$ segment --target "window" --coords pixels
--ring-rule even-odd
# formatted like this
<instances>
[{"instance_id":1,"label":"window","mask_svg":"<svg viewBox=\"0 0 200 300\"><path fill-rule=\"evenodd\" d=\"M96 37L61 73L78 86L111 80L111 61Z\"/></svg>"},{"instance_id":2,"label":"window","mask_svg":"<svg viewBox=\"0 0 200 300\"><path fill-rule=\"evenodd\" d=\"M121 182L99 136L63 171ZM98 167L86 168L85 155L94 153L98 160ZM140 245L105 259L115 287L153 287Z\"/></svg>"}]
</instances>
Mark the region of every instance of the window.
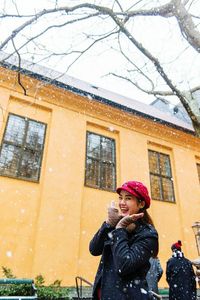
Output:
<instances>
[{"instance_id":1,"label":"window","mask_svg":"<svg viewBox=\"0 0 200 300\"><path fill-rule=\"evenodd\" d=\"M197 163L197 170L199 181L200 184L200 163Z\"/></svg>"},{"instance_id":2,"label":"window","mask_svg":"<svg viewBox=\"0 0 200 300\"><path fill-rule=\"evenodd\" d=\"M116 187L116 175L115 152L115 140L104 136L89 132L87 132L86 166L85 169L85 185L88 186L107 190L114 191Z\"/></svg>"},{"instance_id":3,"label":"window","mask_svg":"<svg viewBox=\"0 0 200 300\"><path fill-rule=\"evenodd\" d=\"M45 135L46 128L45 124L22 117L16 115L10 114L8 119L1 146L0 155L0 175L32 180L33 181L39 181L40 171L41 166Z\"/></svg>"},{"instance_id":4,"label":"window","mask_svg":"<svg viewBox=\"0 0 200 300\"><path fill-rule=\"evenodd\" d=\"M148 151L149 157L150 181L151 187L151 195L152 199L166 201L175 202L174 192L173 181L170 162L170 157L169 155L150 150Z\"/></svg>"}]
</instances>

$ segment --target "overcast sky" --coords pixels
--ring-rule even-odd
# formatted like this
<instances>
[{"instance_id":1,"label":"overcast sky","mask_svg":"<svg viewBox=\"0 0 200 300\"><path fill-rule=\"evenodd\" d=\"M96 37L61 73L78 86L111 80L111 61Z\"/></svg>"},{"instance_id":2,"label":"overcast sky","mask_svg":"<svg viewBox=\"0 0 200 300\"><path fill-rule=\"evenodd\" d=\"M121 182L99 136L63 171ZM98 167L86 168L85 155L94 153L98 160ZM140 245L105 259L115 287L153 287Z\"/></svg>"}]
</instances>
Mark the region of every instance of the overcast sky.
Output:
<instances>
[{"instance_id":1,"label":"overcast sky","mask_svg":"<svg viewBox=\"0 0 200 300\"><path fill-rule=\"evenodd\" d=\"M115 48L116 44L116 40L110 40L107 44L101 43L96 46L92 49L67 71L69 65L74 56L66 57L60 56L46 60L41 60L42 56L36 54L44 54L48 50L57 52L63 52L70 49L71 46L78 48L83 47L86 42L85 32L101 33L114 25L108 22L94 21L90 21L65 28L59 31L53 30L47 33L44 39L40 41L41 48L33 44L29 55L23 56L25 58L44 65L59 71L80 79L90 83L132 98L148 103L155 99L140 92L134 87L131 84L111 76L105 76L111 72L115 72L119 74L125 74L123 70L127 67L125 61L120 54L116 50L112 50L111 47ZM172 79L178 78L180 84L184 83L186 90L188 82L195 81L200 75L200 61L199 56L193 49L189 50L186 43L180 37L180 33L175 21L170 19L162 19L158 17L152 18L137 18L133 27L134 36L146 46L155 56L160 58ZM0 9L7 13L25 13L29 14L44 8L50 8L56 1L44 0L36 0L32 1L22 0L0 0ZM5 19L0 19L1 33L1 42L11 33L13 29L19 26L24 20L12 18ZM27 36L39 31L40 28L55 18L55 15L42 20L38 25L22 33L16 41L16 46L19 47L23 39ZM124 47L128 49L130 56L132 60L140 60L141 65L143 60L127 42L126 38L124 38ZM77 0L69 1L57 1L59 5L76 4L84 1ZM195 10L200 12L200 1L195 0ZM13 46L11 45L4 50L8 52L13 51ZM109 0L99 1L94 2L106 4ZM146 0L146 3L158 3L158 1L152 1ZM130 4L130 0L123 0L123 3ZM169 61L177 62L171 67ZM161 0L161 4L167 3L168 1ZM66 20L66 14L62 18ZM21 53L27 52L22 49Z\"/></svg>"}]
</instances>

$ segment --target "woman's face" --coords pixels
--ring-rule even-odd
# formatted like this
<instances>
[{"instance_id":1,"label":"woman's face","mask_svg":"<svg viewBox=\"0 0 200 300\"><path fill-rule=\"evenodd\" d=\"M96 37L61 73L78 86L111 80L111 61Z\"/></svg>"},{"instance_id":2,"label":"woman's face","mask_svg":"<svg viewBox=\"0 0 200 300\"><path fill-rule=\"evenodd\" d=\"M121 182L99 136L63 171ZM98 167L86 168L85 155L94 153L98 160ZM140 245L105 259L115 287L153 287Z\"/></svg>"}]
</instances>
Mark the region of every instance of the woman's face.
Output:
<instances>
[{"instance_id":1,"label":"woman's face","mask_svg":"<svg viewBox=\"0 0 200 300\"><path fill-rule=\"evenodd\" d=\"M131 194L126 191L121 190L119 197L119 208L121 212L121 215L124 216L133 214L137 214L142 206L144 206L141 201L140 203L137 198Z\"/></svg>"}]
</instances>

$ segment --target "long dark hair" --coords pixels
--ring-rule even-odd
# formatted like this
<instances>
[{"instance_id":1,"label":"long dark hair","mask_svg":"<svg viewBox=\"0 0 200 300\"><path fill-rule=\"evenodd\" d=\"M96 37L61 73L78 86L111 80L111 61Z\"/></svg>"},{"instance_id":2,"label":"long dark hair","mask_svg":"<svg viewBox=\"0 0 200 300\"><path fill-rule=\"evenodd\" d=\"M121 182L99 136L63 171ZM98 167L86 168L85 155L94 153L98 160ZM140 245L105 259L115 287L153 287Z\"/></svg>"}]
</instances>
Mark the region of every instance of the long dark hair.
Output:
<instances>
[{"instance_id":1,"label":"long dark hair","mask_svg":"<svg viewBox=\"0 0 200 300\"><path fill-rule=\"evenodd\" d=\"M143 218L142 218L144 222L144 223L149 224L153 226L155 228L154 222L153 221L151 217L147 211L148 210L144 209L142 211L144 214Z\"/></svg>"},{"instance_id":2,"label":"long dark hair","mask_svg":"<svg viewBox=\"0 0 200 300\"><path fill-rule=\"evenodd\" d=\"M145 207L145 206L139 210L139 212L143 212L144 214L143 218L142 219L144 223L149 224L153 226L155 229L155 226L151 217L148 213ZM144 202L144 200L137 198L138 203L141 203L143 200Z\"/></svg>"},{"instance_id":3,"label":"long dark hair","mask_svg":"<svg viewBox=\"0 0 200 300\"><path fill-rule=\"evenodd\" d=\"M142 220L143 223L152 225L155 229L155 226L151 217L147 211L145 207L141 209L139 209L141 210L139 211L144 213L144 215L141 220ZM159 245L158 247L154 253L152 253L152 257L155 258L157 257L159 250Z\"/></svg>"}]
</instances>

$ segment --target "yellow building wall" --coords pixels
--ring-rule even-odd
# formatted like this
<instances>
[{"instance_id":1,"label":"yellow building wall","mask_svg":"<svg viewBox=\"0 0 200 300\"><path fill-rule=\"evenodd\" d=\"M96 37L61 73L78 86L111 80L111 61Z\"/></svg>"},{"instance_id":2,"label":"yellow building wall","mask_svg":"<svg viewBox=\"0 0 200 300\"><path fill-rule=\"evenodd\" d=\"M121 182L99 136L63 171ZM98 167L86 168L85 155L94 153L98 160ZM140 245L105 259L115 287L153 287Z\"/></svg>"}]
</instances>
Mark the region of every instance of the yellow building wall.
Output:
<instances>
[{"instance_id":1,"label":"yellow building wall","mask_svg":"<svg viewBox=\"0 0 200 300\"><path fill-rule=\"evenodd\" d=\"M191 135L118 110L114 108L57 88L39 83L36 79L22 78L28 87L28 96L24 96L16 82L16 76L14 72L6 71L0 85L0 136L2 140L7 118L9 112L30 118L47 124L47 130L40 179L39 183L0 176L0 199L1 203L0 218L0 259L1 265L11 268L14 274L20 277L34 277L40 273L46 278L46 282L50 283L57 279L61 279L63 285L70 286L75 284L75 276L81 276L93 282L99 259L90 255L88 249L89 242L93 235L105 219L107 207L111 200L117 200L117 194L84 186L86 145L86 130L91 131L116 139L117 186L130 178L144 182L150 190L148 155L148 149L170 154L175 193L176 203L171 203L152 200L152 204L149 211L154 221L160 237L160 251L159 255L164 271L167 259L171 256L170 245L181 238L185 256L192 259L197 257L195 241L191 226L194 222L199 220L200 202L200 189L196 166L196 162L200 157L200 140ZM160 283L161 287L167 286L164 273Z\"/></svg>"}]
</instances>

